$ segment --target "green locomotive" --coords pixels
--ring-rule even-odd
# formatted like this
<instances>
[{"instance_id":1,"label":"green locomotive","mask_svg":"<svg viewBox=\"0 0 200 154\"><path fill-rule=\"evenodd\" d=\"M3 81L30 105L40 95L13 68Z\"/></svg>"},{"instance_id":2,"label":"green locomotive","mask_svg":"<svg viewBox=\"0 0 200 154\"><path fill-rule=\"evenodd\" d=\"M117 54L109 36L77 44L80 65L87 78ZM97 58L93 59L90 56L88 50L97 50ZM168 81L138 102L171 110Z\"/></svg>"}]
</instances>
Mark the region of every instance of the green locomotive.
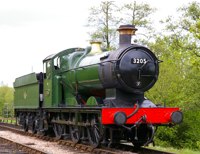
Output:
<instances>
[{"instance_id":1,"label":"green locomotive","mask_svg":"<svg viewBox=\"0 0 200 154\"><path fill-rule=\"evenodd\" d=\"M141 146L151 142L154 135L154 127L161 125L166 125L180 123L182 120L182 114L178 108L157 108L151 101L144 99L144 92L151 88L158 79L159 69L159 61L151 51L145 47L134 44L131 44L131 36L135 33L136 29L130 25L125 25L119 27L120 39L119 48L115 51L102 51L100 47L100 42L93 42L91 48L71 48L60 52L54 55L50 55L43 60L44 72L38 73L33 73L17 78L14 83L15 92L14 99L15 114L18 120L18 124L22 126L25 131L29 131L43 135L52 134L59 138L70 138L76 143L84 141L89 143L93 146L96 147L102 144L109 146L116 143L120 143L123 140L131 142L136 146Z\"/></svg>"}]
</instances>

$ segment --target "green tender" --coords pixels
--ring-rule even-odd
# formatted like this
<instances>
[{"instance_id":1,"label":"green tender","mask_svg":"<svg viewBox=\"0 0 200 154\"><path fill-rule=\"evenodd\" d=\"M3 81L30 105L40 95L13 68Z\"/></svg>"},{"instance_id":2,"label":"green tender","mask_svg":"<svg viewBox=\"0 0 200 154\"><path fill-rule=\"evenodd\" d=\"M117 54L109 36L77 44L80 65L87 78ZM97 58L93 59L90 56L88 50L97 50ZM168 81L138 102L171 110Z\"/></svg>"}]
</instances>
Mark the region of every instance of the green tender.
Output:
<instances>
[{"instance_id":1,"label":"green tender","mask_svg":"<svg viewBox=\"0 0 200 154\"><path fill-rule=\"evenodd\" d=\"M26 75L16 78L14 84L13 84L15 89L14 96L14 108L38 108L39 106L39 86L38 81L36 77L36 73L33 73Z\"/></svg>"}]
</instances>

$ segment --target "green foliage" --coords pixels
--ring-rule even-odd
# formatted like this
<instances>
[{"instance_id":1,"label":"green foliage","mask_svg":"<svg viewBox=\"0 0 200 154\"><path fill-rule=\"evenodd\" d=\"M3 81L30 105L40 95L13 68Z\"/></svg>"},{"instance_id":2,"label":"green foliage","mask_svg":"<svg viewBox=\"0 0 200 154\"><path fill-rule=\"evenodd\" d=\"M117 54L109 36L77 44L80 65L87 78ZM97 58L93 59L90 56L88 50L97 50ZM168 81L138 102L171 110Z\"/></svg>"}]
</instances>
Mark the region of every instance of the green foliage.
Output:
<instances>
[{"instance_id":1,"label":"green foliage","mask_svg":"<svg viewBox=\"0 0 200 154\"><path fill-rule=\"evenodd\" d=\"M155 51L159 58L165 62L160 64L160 74L159 79L155 86L147 93L147 97L154 102L161 104L165 103L169 106L176 106L181 107L184 115L184 119L183 123L170 129L165 127L159 129L156 138L156 144L164 146L172 146L177 148L181 148L200 149L199 143L200 135L200 129L198 125L200 122L200 85L200 63L199 58L190 52L181 47L176 45L177 41L168 36L161 38L157 38L156 43L150 45L151 49ZM179 44L183 45L187 43L185 39L179 39Z\"/></svg>"},{"instance_id":2,"label":"green foliage","mask_svg":"<svg viewBox=\"0 0 200 154\"><path fill-rule=\"evenodd\" d=\"M0 89L0 115L3 116L5 115L5 112L11 114L9 115L13 115L13 95L14 91L13 88L6 86L1 86Z\"/></svg>"},{"instance_id":3,"label":"green foliage","mask_svg":"<svg viewBox=\"0 0 200 154\"><path fill-rule=\"evenodd\" d=\"M191 53L198 57L200 57L200 36L199 38L200 26L200 3L194 2L193 2L186 6L182 7L178 9L180 11L176 13L179 14L179 18L177 19L172 18L174 17L169 17L164 21L161 22L164 24L165 24L165 29L168 33L168 35L172 40L176 42L174 45L184 51L190 52ZM184 39L184 43L182 43L183 41Z\"/></svg>"},{"instance_id":4,"label":"green foliage","mask_svg":"<svg viewBox=\"0 0 200 154\"><path fill-rule=\"evenodd\" d=\"M197 19L197 22L193 25L190 27L190 32L193 33L193 34L196 38L200 40L200 19Z\"/></svg>"},{"instance_id":5,"label":"green foliage","mask_svg":"<svg viewBox=\"0 0 200 154\"><path fill-rule=\"evenodd\" d=\"M169 106L176 106L180 107L184 115L183 123L177 126L171 128L163 127L158 130L156 137L156 144L164 146L172 146L178 148L187 148L200 150L200 126L199 128L200 120L200 58L200 42L199 38L200 24L200 4L196 2L192 2L187 6L179 9L181 16L178 20L174 21L173 19L169 17L164 24L168 33L164 36L155 38L155 43L149 44L150 47L160 59L165 62L160 64L160 74L159 79L155 86L147 93L147 96L155 102L161 103L165 103Z\"/></svg>"},{"instance_id":6,"label":"green foliage","mask_svg":"<svg viewBox=\"0 0 200 154\"><path fill-rule=\"evenodd\" d=\"M178 148L185 148L196 149L194 150L200 149L199 141L200 137L200 128L198 125L199 122L200 124L200 118L199 120L200 113L198 110L194 109L190 110L183 111L184 115L184 122L178 126L172 127L173 128L165 127L160 127L156 135L156 143L160 145L168 147L170 146Z\"/></svg>"},{"instance_id":7,"label":"green foliage","mask_svg":"<svg viewBox=\"0 0 200 154\"><path fill-rule=\"evenodd\" d=\"M169 38L163 38L165 39L158 38L158 39L155 44L151 44L151 48L157 55L159 59L164 61L164 62L160 64L160 71L159 78L156 84L147 94L148 98L152 100L154 102L161 104L167 103L168 106L179 106L181 105L177 103L183 103L179 101L184 99L183 93L184 81L184 72L182 71L182 67L183 67L180 63L182 59L178 50L174 50L169 46L167 42L171 42Z\"/></svg>"}]
</instances>

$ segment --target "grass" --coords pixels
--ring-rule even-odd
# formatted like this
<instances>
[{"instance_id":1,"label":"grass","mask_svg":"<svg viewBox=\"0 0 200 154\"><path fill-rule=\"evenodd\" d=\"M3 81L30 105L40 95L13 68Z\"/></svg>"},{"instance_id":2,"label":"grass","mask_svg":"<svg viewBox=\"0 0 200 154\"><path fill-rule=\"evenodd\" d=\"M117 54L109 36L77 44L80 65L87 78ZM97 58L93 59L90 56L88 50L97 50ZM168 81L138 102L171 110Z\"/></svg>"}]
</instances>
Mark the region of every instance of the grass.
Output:
<instances>
[{"instance_id":1,"label":"grass","mask_svg":"<svg viewBox=\"0 0 200 154\"><path fill-rule=\"evenodd\" d=\"M178 154L200 154L200 151L196 151L188 149L175 149L171 147L161 147L157 146L153 147L154 146L150 146L148 147L156 150L160 150L170 152Z\"/></svg>"},{"instance_id":2,"label":"grass","mask_svg":"<svg viewBox=\"0 0 200 154\"><path fill-rule=\"evenodd\" d=\"M16 119L14 118L4 118L0 117L0 121L6 123L15 123L16 121Z\"/></svg>"}]
</instances>

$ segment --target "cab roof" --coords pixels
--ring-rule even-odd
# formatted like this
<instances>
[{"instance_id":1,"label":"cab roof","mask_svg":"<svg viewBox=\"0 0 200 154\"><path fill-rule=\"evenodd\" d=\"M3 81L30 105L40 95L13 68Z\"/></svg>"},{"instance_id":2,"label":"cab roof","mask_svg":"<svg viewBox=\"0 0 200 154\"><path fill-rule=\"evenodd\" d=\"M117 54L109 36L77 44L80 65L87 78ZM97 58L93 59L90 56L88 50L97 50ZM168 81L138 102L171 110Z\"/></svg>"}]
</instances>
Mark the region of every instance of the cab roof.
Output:
<instances>
[{"instance_id":1,"label":"cab roof","mask_svg":"<svg viewBox=\"0 0 200 154\"><path fill-rule=\"evenodd\" d=\"M58 56L66 55L77 51L85 51L85 48L71 48L64 50L55 54L52 54L46 57L43 61L44 62L45 62L54 58Z\"/></svg>"}]
</instances>

